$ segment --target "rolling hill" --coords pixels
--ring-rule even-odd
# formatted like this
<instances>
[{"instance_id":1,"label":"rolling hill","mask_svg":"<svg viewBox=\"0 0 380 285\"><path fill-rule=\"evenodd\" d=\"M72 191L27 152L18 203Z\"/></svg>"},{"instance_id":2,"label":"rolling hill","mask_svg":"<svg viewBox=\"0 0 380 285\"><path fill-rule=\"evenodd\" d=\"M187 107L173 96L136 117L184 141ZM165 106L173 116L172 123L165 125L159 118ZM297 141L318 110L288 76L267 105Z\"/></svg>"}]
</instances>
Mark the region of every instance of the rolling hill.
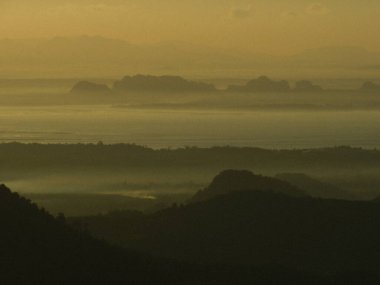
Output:
<instances>
[{"instance_id":1,"label":"rolling hill","mask_svg":"<svg viewBox=\"0 0 380 285\"><path fill-rule=\"evenodd\" d=\"M380 249L378 241L380 234L380 209L377 203L370 202L318 199L302 196L297 197L279 192L267 191L261 186L262 191L250 191L237 184L236 191L221 191L219 195L208 197L187 205L179 205L151 214L143 215L117 214L83 218L90 231L97 236L121 245L158 256L194 262L257 266L268 265L276 265L295 270L302 270L325 274L354 271L369 272L377 272L380 264Z\"/></svg>"},{"instance_id":2,"label":"rolling hill","mask_svg":"<svg viewBox=\"0 0 380 285\"><path fill-rule=\"evenodd\" d=\"M246 170L227 170L223 171L215 177L208 187L199 191L192 197L191 202L198 202L212 199L217 196L227 194L232 192L251 191L267 191L286 194L294 196L307 196L303 190L291 185L287 182L274 178L258 175Z\"/></svg>"}]
</instances>

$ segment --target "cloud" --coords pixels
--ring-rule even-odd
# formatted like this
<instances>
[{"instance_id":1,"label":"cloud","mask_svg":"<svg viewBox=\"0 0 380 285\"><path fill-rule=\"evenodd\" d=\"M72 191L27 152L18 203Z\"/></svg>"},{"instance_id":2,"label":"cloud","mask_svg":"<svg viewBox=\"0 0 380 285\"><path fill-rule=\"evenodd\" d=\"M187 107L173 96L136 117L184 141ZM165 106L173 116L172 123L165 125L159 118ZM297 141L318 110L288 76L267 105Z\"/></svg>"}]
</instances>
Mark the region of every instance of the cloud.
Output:
<instances>
[{"instance_id":1,"label":"cloud","mask_svg":"<svg viewBox=\"0 0 380 285\"><path fill-rule=\"evenodd\" d=\"M331 12L329 8L328 8L324 5L320 3L314 3L312 4L306 8L306 11L308 14L323 15L329 14Z\"/></svg>"},{"instance_id":2,"label":"cloud","mask_svg":"<svg viewBox=\"0 0 380 285\"><path fill-rule=\"evenodd\" d=\"M243 8L241 7L237 8L233 8L232 11L232 16L235 18L240 19L244 19L252 16L252 10L251 6Z\"/></svg>"}]
</instances>

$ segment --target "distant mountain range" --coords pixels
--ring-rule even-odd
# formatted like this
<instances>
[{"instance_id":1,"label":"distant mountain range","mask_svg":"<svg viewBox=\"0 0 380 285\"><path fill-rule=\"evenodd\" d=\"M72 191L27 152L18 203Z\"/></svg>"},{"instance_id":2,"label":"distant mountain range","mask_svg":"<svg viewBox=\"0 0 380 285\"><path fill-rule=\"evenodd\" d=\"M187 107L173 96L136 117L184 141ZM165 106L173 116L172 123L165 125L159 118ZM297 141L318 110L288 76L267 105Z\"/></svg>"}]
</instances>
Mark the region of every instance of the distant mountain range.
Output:
<instances>
[{"instance_id":1,"label":"distant mountain range","mask_svg":"<svg viewBox=\"0 0 380 285\"><path fill-rule=\"evenodd\" d=\"M117 92L134 91L144 91L177 92L188 91L193 92L212 91L216 91L216 87L211 84L200 82L189 81L182 78L178 76L157 76L138 75L134 76L125 76L122 80L114 82L113 90Z\"/></svg>"},{"instance_id":2,"label":"distant mountain range","mask_svg":"<svg viewBox=\"0 0 380 285\"><path fill-rule=\"evenodd\" d=\"M286 92L309 93L319 93L325 91L343 91L337 89L325 90L321 87L307 80L297 81L292 87L287 80L276 81L264 76L249 81L244 85L230 85L225 89L219 90L212 84L199 81L191 81L178 76L167 75L163 76L143 75L139 74L132 76L126 76L120 80L115 81L111 88L105 84L101 84L88 81L81 81L75 84L70 91L72 93L92 93L97 94L102 93L106 94L112 91L119 93L130 92L162 92L166 93L181 92L207 92L224 91L233 92L256 93L282 93ZM380 92L380 86L370 81L363 83L359 89L353 89L350 91L373 92ZM345 93L350 90L344 90Z\"/></svg>"},{"instance_id":3,"label":"distant mountain range","mask_svg":"<svg viewBox=\"0 0 380 285\"><path fill-rule=\"evenodd\" d=\"M170 73L191 74L227 74L234 70L245 75L255 73L259 70L273 70L280 69L297 71L307 69L352 69L358 74L363 70L372 71L380 65L380 53L371 52L357 47L328 47L319 49L309 50L293 56L272 56L259 53L224 50L181 42L162 43L151 45L140 45L132 44L126 41L99 37L82 36L71 38L59 37L51 39L32 39L18 40L6 39L0 40L0 56L1 68L0 77L53 77L85 77L120 76L127 73L143 73L166 74Z\"/></svg>"}]
</instances>

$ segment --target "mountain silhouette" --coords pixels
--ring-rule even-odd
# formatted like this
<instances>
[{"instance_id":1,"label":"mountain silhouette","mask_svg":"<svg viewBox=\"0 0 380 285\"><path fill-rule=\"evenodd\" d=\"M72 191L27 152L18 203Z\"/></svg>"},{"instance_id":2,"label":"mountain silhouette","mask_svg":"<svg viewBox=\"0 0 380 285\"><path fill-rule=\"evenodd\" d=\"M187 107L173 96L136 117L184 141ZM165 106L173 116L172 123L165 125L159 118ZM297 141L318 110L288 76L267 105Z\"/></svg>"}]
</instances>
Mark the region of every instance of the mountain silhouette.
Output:
<instances>
[{"instance_id":1,"label":"mountain silhouette","mask_svg":"<svg viewBox=\"0 0 380 285\"><path fill-rule=\"evenodd\" d=\"M4 185L0 185L0 224L1 228L0 243L0 264L1 284L39 285L62 284L171 284L195 285L200 284L280 284L321 284L320 279L309 273L277 267L264 267L258 268L243 266L217 265L198 265L194 263L179 262L168 259L159 259L129 251L123 249L93 238L83 230L83 224L76 224L81 231L75 230L67 224L62 214L55 218L26 199L11 191Z\"/></svg>"},{"instance_id":2,"label":"mountain silhouette","mask_svg":"<svg viewBox=\"0 0 380 285\"><path fill-rule=\"evenodd\" d=\"M246 170L225 170L216 176L208 187L196 193L191 200L191 202L196 202L208 200L220 195L226 194L231 192L248 191L267 191L287 194L294 196L306 196L306 192L284 181L274 178L258 175Z\"/></svg>"},{"instance_id":3,"label":"mountain silhouette","mask_svg":"<svg viewBox=\"0 0 380 285\"><path fill-rule=\"evenodd\" d=\"M376 92L380 91L380 85L374 83L370 81L368 81L364 83L363 84L359 90L361 91Z\"/></svg>"},{"instance_id":4,"label":"mountain silhouette","mask_svg":"<svg viewBox=\"0 0 380 285\"><path fill-rule=\"evenodd\" d=\"M297 81L295 84L295 86L294 91L299 92L320 92L324 90L319 86L317 85L314 85L312 82L305 80L301 80L303 81Z\"/></svg>"},{"instance_id":5,"label":"mountain silhouette","mask_svg":"<svg viewBox=\"0 0 380 285\"><path fill-rule=\"evenodd\" d=\"M134 76L125 76L122 80L114 82L113 90L118 92L139 91L162 92L188 92L211 91L216 91L215 87L211 84L204 83L185 80L184 78L177 76L162 76L140 75L136 75Z\"/></svg>"},{"instance_id":6,"label":"mountain silhouette","mask_svg":"<svg viewBox=\"0 0 380 285\"><path fill-rule=\"evenodd\" d=\"M111 91L111 90L107 85L103 84L99 84L86 81L80 81L73 86L70 92L73 93L107 93Z\"/></svg>"},{"instance_id":7,"label":"mountain silhouette","mask_svg":"<svg viewBox=\"0 0 380 285\"><path fill-rule=\"evenodd\" d=\"M124 246L155 255L193 262L258 266L275 264L290 269L302 270L324 275L337 274L344 272L344 276L349 276L349 272L365 272L365 276L377 275L380 262L380 246L378 240L380 236L380 209L377 203L372 202L319 199L308 197L298 197L271 191L236 191L222 195L218 195L211 199L186 205L174 205L170 208L151 214L121 218L110 215L82 218L89 228L90 232Z\"/></svg>"},{"instance_id":8,"label":"mountain silhouette","mask_svg":"<svg viewBox=\"0 0 380 285\"><path fill-rule=\"evenodd\" d=\"M4 185L0 185L0 223L1 227L0 244L1 267L0 265L1 283L6 284L115 284L121 282L130 282L138 284L160 280L167 281L163 275L157 274L158 268L154 265L154 261L134 253L112 247L103 242L92 238L87 234L71 229L66 223L63 215L55 218L26 199L11 191Z\"/></svg>"},{"instance_id":9,"label":"mountain silhouette","mask_svg":"<svg viewBox=\"0 0 380 285\"><path fill-rule=\"evenodd\" d=\"M286 181L291 184L297 187L306 191L308 195L318 198L335 199L355 199L355 196L345 191L334 185L328 183L322 182L307 175L300 173L283 173L275 175L275 177L281 180Z\"/></svg>"},{"instance_id":10,"label":"mountain silhouette","mask_svg":"<svg viewBox=\"0 0 380 285\"><path fill-rule=\"evenodd\" d=\"M291 90L289 83L286 81L276 81L272 80L265 76L262 76L257 79L254 79L246 83L246 85L242 86L234 85L230 85L227 89L228 91L239 92L287 92Z\"/></svg>"}]
</instances>

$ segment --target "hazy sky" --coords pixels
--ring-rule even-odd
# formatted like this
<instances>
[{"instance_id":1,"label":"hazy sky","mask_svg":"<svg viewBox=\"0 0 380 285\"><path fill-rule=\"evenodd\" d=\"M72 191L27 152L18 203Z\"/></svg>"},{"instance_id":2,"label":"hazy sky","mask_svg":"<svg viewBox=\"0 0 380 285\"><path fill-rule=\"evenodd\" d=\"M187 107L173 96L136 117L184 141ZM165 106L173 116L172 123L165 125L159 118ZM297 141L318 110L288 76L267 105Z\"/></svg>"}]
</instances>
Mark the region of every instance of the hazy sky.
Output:
<instances>
[{"instance_id":1,"label":"hazy sky","mask_svg":"<svg viewBox=\"0 0 380 285\"><path fill-rule=\"evenodd\" d=\"M361 46L371 50L380 50L380 0L336 0L322 1L294 0L171 0L25 0L0 0L0 38L23 38L88 35L98 35L108 37L125 39L131 42L183 41L212 46L219 46L223 48L236 48L276 54L290 54L309 48L324 46L347 45Z\"/></svg>"}]
</instances>

